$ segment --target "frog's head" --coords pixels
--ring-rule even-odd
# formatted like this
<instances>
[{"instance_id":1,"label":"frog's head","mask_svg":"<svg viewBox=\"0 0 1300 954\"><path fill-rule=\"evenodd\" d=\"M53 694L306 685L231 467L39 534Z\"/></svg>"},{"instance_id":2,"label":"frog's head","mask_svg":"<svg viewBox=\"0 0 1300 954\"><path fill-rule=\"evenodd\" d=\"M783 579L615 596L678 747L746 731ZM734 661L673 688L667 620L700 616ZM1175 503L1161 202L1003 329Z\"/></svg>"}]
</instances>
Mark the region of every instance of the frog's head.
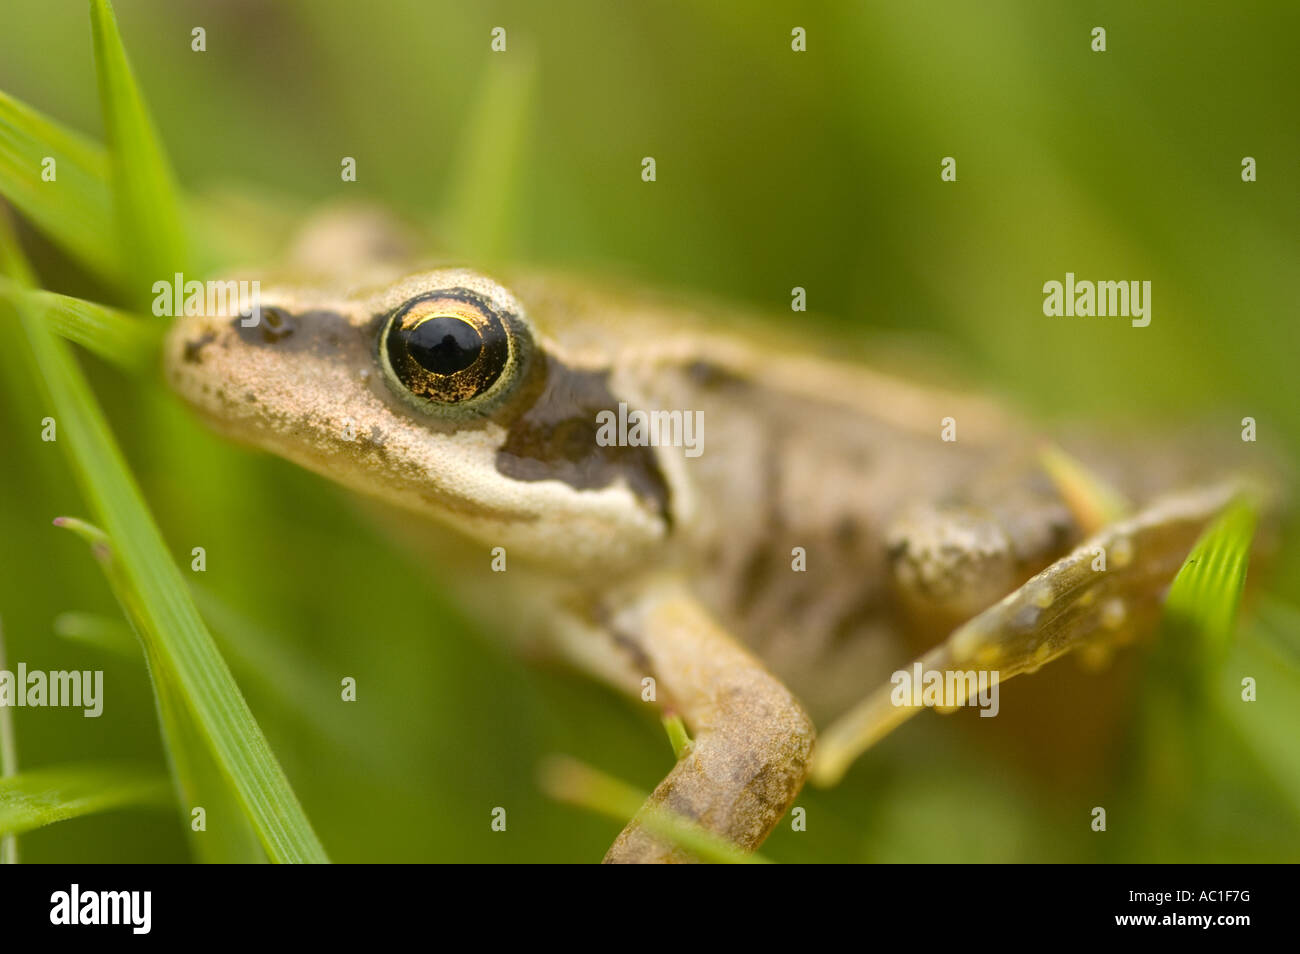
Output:
<instances>
[{"instance_id":1,"label":"frog's head","mask_svg":"<svg viewBox=\"0 0 1300 954\"><path fill-rule=\"evenodd\" d=\"M167 377L178 392L225 432L357 489L450 524L486 543L561 570L586 571L633 565L667 538L671 519L669 484L651 447L603 446L597 439L597 415L621 400L610 389L608 368L578 363L532 325L511 293L487 277L463 269L445 269L411 276L374 292L339 298L288 287L260 290L261 312L177 317L165 348Z\"/></svg>"}]
</instances>

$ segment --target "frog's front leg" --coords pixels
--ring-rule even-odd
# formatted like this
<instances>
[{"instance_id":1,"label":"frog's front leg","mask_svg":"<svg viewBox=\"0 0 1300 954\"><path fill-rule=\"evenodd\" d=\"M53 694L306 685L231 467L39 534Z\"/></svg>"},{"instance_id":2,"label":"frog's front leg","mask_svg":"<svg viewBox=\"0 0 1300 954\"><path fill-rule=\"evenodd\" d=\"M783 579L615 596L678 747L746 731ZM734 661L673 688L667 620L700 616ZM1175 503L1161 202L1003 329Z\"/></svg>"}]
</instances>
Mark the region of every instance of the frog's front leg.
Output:
<instances>
[{"instance_id":1,"label":"frog's front leg","mask_svg":"<svg viewBox=\"0 0 1300 954\"><path fill-rule=\"evenodd\" d=\"M658 703L681 716L693 734L693 743L649 798L645 808L655 807L679 815L749 851L757 848L784 815L804 782L815 738L812 722L788 689L714 621L682 585L672 582L657 582L641 590L628 607L609 619L610 634L635 655L646 676L655 678ZM618 837L604 859L608 863L683 862L696 860L690 854L652 834L635 817Z\"/></svg>"}]
</instances>

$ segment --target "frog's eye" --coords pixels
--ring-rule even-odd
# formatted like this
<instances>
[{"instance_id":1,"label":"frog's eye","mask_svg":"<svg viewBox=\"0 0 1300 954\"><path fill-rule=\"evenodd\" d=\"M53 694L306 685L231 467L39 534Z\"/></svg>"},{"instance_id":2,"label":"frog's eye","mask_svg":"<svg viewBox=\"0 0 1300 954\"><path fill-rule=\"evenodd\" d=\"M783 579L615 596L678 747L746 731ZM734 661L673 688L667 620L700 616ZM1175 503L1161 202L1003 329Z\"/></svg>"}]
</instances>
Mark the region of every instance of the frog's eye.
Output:
<instances>
[{"instance_id":1,"label":"frog's eye","mask_svg":"<svg viewBox=\"0 0 1300 954\"><path fill-rule=\"evenodd\" d=\"M484 299L469 290L457 289L423 295L403 303L386 321L380 339L380 358L390 377L409 395L439 405L461 405L497 394L508 383L521 359L519 330L512 319L504 319Z\"/></svg>"}]
</instances>

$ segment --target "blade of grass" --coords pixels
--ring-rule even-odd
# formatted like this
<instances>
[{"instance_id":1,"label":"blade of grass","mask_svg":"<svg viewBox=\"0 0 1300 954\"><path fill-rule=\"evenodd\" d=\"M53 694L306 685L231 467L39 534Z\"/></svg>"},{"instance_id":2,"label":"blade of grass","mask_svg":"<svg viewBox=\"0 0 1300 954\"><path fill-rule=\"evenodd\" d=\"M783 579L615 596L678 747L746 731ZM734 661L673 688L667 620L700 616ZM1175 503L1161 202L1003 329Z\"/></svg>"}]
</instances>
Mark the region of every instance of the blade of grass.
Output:
<instances>
[{"instance_id":1,"label":"blade of grass","mask_svg":"<svg viewBox=\"0 0 1300 954\"><path fill-rule=\"evenodd\" d=\"M138 658L140 649L130 627L116 619L97 614L81 612L64 612L53 620L53 630L57 636L127 658Z\"/></svg>"},{"instance_id":2,"label":"blade of grass","mask_svg":"<svg viewBox=\"0 0 1300 954\"><path fill-rule=\"evenodd\" d=\"M284 862L322 862L326 856L299 804L201 619L151 520L91 395L62 342L25 314L29 334L74 453L79 478L107 524L119 526L117 535L108 535L82 521L60 519L60 523L86 537L109 573L109 580L142 641L159 701L159 713L184 805L191 808L202 797L217 798L190 751L209 749L233 786L269 857ZM192 733L183 714L191 716L197 728Z\"/></svg>"},{"instance_id":3,"label":"blade of grass","mask_svg":"<svg viewBox=\"0 0 1300 954\"><path fill-rule=\"evenodd\" d=\"M1056 445L1046 444L1039 448L1039 460L1086 534L1090 535L1097 532L1103 527L1123 519L1131 513L1131 507L1121 494L1088 469L1084 464Z\"/></svg>"},{"instance_id":4,"label":"blade of grass","mask_svg":"<svg viewBox=\"0 0 1300 954\"><path fill-rule=\"evenodd\" d=\"M112 167L104 146L69 130L29 106L0 91L0 194L54 243L114 289L128 289L127 263L119 236L112 186ZM218 269L235 260L257 259L259 247L266 255L275 252L300 215L284 214L279 207L267 208L271 202L285 204L282 197L242 196L228 191L215 197L201 198L185 205L186 238L198 234L204 240L193 250L200 255L205 269ZM53 159L53 182L42 179L46 158Z\"/></svg>"},{"instance_id":5,"label":"blade of grass","mask_svg":"<svg viewBox=\"0 0 1300 954\"><path fill-rule=\"evenodd\" d=\"M1253 755L1262 777L1270 779L1286 801L1300 825L1300 751L1295 744L1296 728L1300 723L1300 663L1282 647L1275 634L1270 638L1268 623L1262 619L1245 628L1240 639L1232 647L1228 665L1224 666L1214 698L1217 710L1238 733L1243 748ZM1255 700L1245 701L1242 681L1245 676L1255 679Z\"/></svg>"},{"instance_id":6,"label":"blade of grass","mask_svg":"<svg viewBox=\"0 0 1300 954\"><path fill-rule=\"evenodd\" d=\"M81 299L52 292L32 289L10 279L0 277L0 297L44 316L51 330L131 372L141 371L154 365L163 329L161 324L149 325L125 312Z\"/></svg>"},{"instance_id":7,"label":"blade of grass","mask_svg":"<svg viewBox=\"0 0 1300 954\"><path fill-rule=\"evenodd\" d=\"M1145 821L1142 826L1143 858L1190 859L1214 843L1215 834L1199 798L1221 789L1226 701L1222 698L1225 664L1235 648L1232 639L1258 513L1256 503L1241 497L1233 502L1204 530L1185 559L1166 598L1158 641L1142 694L1141 751L1134 760ZM1253 748L1240 743L1231 746L1233 754Z\"/></svg>"},{"instance_id":8,"label":"blade of grass","mask_svg":"<svg viewBox=\"0 0 1300 954\"><path fill-rule=\"evenodd\" d=\"M72 297L35 289L36 278L20 248L8 217L0 209L0 301L8 301L16 311L19 305L26 305L46 315L55 331L128 370L135 371L155 363L163 327L149 325L121 311Z\"/></svg>"},{"instance_id":9,"label":"blade of grass","mask_svg":"<svg viewBox=\"0 0 1300 954\"><path fill-rule=\"evenodd\" d=\"M1231 504L1203 533L1184 562L1171 587L1164 608L1165 638L1174 642L1175 652L1189 660L1204 675L1215 676L1228 652L1246 579L1250 550L1258 517L1258 507L1248 500L1240 499Z\"/></svg>"},{"instance_id":10,"label":"blade of grass","mask_svg":"<svg viewBox=\"0 0 1300 954\"><path fill-rule=\"evenodd\" d=\"M115 238L112 194L109 183L109 164L104 149L0 91L0 194L58 245L114 287L123 287L126 266L120 243ZM54 159L54 181L45 181L42 177L45 159Z\"/></svg>"},{"instance_id":11,"label":"blade of grass","mask_svg":"<svg viewBox=\"0 0 1300 954\"><path fill-rule=\"evenodd\" d=\"M26 307L18 308L40 380L58 416L77 479L118 550L123 576L140 618L140 633L155 658L158 672L174 679L207 747L234 786L271 860L323 862L328 858L200 616L83 375L66 344L52 332L46 320Z\"/></svg>"},{"instance_id":12,"label":"blade of grass","mask_svg":"<svg viewBox=\"0 0 1300 954\"><path fill-rule=\"evenodd\" d=\"M0 276L7 282L12 282L23 288L35 287L37 279L18 243L14 225L7 209L0 207Z\"/></svg>"},{"instance_id":13,"label":"blade of grass","mask_svg":"<svg viewBox=\"0 0 1300 954\"><path fill-rule=\"evenodd\" d=\"M166 808L170 801L170 789L166 778L154 770L126 765L86 764L33 770L0 780L0 833L17 834L70 818L129 807Z\"/></svg>"},{"instance_id":14,"label":"blade of grass","mask_svg":"<svg viewBox=\"0 0 1300 954\"><path fill-rule=\"evenodd\" d=\"M199 615L90 392L65 345L38 318L24 312L23 319L31 345L72 454L79 482L103 521L119 558L130 605L139 619L159 685L165 676L176 680L208 746L233 783L270 857L278 861L325 861L325 853ZM160 706L168 704L160 688Z\"/></svg>"},{"instance_id":15,"label":"blade of grass","mask_svg":"<svg viewBox=\"0 0 1300 954\"><path fill-rule=\"evenodd\" d=\"M153 641L139 637L143 627L138 600L120 571L107 535L97 527L75 518L57 517L54 525L69 529L88 542L130 624L121 635L129 641L128 652L134 654L143 648L144 660L154 688L160 728L182 819L195 855L206 863L240 863L261 862L266 859L252 828L226 778L221 773L183 701L176 680L158 663ZM197 831L191 823L195 808L204 810L205 825ZM219 838L208 835L209 822L219 834Z\"/></svg>"},{"instance_id":16,"label":"blade of grass","mask_svg":"<svg viewBox=\"0 0 1300 954\"><path fill-rule=\"evenodd\" d=\"M206 588L193 584L190 590L232 667L251 689L255 686L263 689L285 713L297 721L306 732L320 736L331 751L343 754L358 766L369 765L377 770L384 765L384 753L375 740L384 728L366 713L318 705L322 693L337 693L336 676L326 672L316 659L284 644L282 638L258 625Z\"/></svg>"},{"instance_id":17,"label":"blade of grass","mask_svg":"<svg viewBox=\"0 0 1300 954\"><path fill-rule=\"evenodd\" d=\"M552 798L625 822L635 816L651 833L670 841L706 862L738 864L761 864L770 862L760 855L746 853L732 843L673 813L645 806L645 795L623 782L569 757L554 755L542 763L539 774L540 787Z\"/></svg>"},{"instance_id":18,"label":"blade of grass","mask_svg":"<svg viewBox=\"0 0 1300 954\"><path fill-rule=\"evenodd\" d=\"M89 544L130 624L124 634L132 654L143 648L145 664L155 690L155 699L161 732L180 811L192 847L199 860L209 863L244 863L265 861L264 853L226 778L222 775L183 701L175 679L158 663L153 641L141 637L142 625L139 602L119 568L107 535L96 526L75 518L58 517L53 524L70 530ZM196 807L203 810L206 824L197 830L190 824ZM206 834L209 817L221 837L214 838Z\"/></svg>"},{"instance_id":19,"label":"blade of grass","mask_svg":"<svg viewBox=\"0 0 1300 954\"><path fill-rule=\"evenodd\" d=\"M1262 632L1266 638L1271 638L1278 649L1287 655L1293 664L1300 665L1300 610L1279 598L1263 598L1256 610L1260 623L1256 630Z\"/></svg>"},{"instance_id":20,"label":"blade of grass","mask_svg":"<svg viewBox=\"0 0 1300 954\"><path fill-rule=\"evenodd\" d=\"M275 633L258 626L201 585L190 586L198 606L231 667L244 686L259 685L272 702L298 722L304 732L317 735L331 752L343 751L354 763L381 768L385 760L374 740L384 727L361 714L335 715L336 709L323 709L314 702L324 692L336 691L336 680L319 666L314 658L283 645ZM96 613L64 612L53 620L54 633L59 636L119 656L142 659L139 644L132 628L125 623ZM59 526L73 522L66 518L58 518Z\"/></svg>"},{"instance_id":21,"label":"blade of grass","mask_svg":"<svg viewBox=\"0 0 1300 954\"><path fill-rule=\"evenodd\" d=\"M454 251L480 262L489 262L503 254L510 231L510 211L518 178L523 140L529 126L535 71L531 54L514 50L506 57L494 58L483 80L474 107L470 111L471 122L461 138L464 148L458 151L458 161L451 174L445 200L445 224Z\"/></svg>"},{"instance_id":22,"label":"blade of grass","mask_svg":"<svg viewBox=\"0 0 1300 954\"><path fill-rule=\"evenodd\" d=\"M146 664L157 690L156 697L160 724L164 729L167 755L189 841L198 858L205 863L262 863L268 859L250 819L239 803L238 794L229 785L184 702L183 693L175 680L168 678L154 651L146 644ZM203 828L196 830L193 823L195 809L202 809L204 816Z\"/></svg>"},{"instance_id":23,"label":"blade of grass","mask_svg":"<svg viewBox=\"0 0 1300 954\"><path fill-rule=\"evenodd\" d=\"M89 0L97 79L110 157L115 214L119 234L127 251L129 300L140 303L147 301L153 284L187 268L187 242L178 191L164 151L130 67L112 5L106 0Z\"/></svg>"},{"instance_id":24,"label":"blade of grass","mask_svg":"<svg viewBox=\"0 0 1300 954\"><path fill-rule=\"evenodd\" d=\"M679 760L685 755L692 743L683 721L680 716L674 714L663 717L662 721L668 736L675 758Z\"/></svg>"}]
</instances>

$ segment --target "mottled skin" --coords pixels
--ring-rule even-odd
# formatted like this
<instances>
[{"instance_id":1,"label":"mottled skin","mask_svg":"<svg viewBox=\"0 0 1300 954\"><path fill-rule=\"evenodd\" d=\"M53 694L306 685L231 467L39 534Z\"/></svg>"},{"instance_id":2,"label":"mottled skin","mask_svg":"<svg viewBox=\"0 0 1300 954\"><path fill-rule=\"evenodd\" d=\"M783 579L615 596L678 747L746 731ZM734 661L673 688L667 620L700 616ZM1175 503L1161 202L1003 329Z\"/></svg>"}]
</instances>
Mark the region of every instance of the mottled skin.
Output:
<instances>
[{"instance_id":1,"label":"mottled skin","mask_svg":"<svg viewBox=\"0 0 1300 954\"><path fill-rule=\"evenodd\" d=\"M440 548L472 610L511 619L510 630L633 694L654 677L658 704L684 716L694 743L651 798L752 850L786 813L806 776L832 782L856 754L915 710L893 708L879 690L891 673L925 650L935 666L998 668L1005 680L1092 640L1122 641L1149 627L1160 596L1201 528L1240 486L1236 480L1203 479L1180 457L1150 447L1146 455L1086 456L1139 504L1194 477L1199 485L1140 511L1131 524L1101 529L1101 542L1120 553L1105 575L1083 570L1085 530L1037 462L1033 430L982 397L920 386L810 353L801 344L731 327L722 317L546 277L513 275L503 285L465 269L401 272L345 242L344 257L362 277L347 288L314 277L262 287L263 323L249 329L231 315L178 318L166 354L172 386L224 431L456 531ZM521 332L519 373L488 408L423 406L380 370L376 349L386 316L415 296L450 289L471 290ZM601 448L595 442L595 413L624 401L633 408L702 410L705 452L688 460L679 448ZM688 861L681 851L650 835L633 820L610 850L607 861ZM813 755L813 724L848 712ZM509 553L509 572L488 573L490 547ZM341 250L316 239L307 270ZM957 441L940 440L941 420L956 419ZM806 553L807 572L791 569L796 546Z\"/></svg>"}]
</instances>

